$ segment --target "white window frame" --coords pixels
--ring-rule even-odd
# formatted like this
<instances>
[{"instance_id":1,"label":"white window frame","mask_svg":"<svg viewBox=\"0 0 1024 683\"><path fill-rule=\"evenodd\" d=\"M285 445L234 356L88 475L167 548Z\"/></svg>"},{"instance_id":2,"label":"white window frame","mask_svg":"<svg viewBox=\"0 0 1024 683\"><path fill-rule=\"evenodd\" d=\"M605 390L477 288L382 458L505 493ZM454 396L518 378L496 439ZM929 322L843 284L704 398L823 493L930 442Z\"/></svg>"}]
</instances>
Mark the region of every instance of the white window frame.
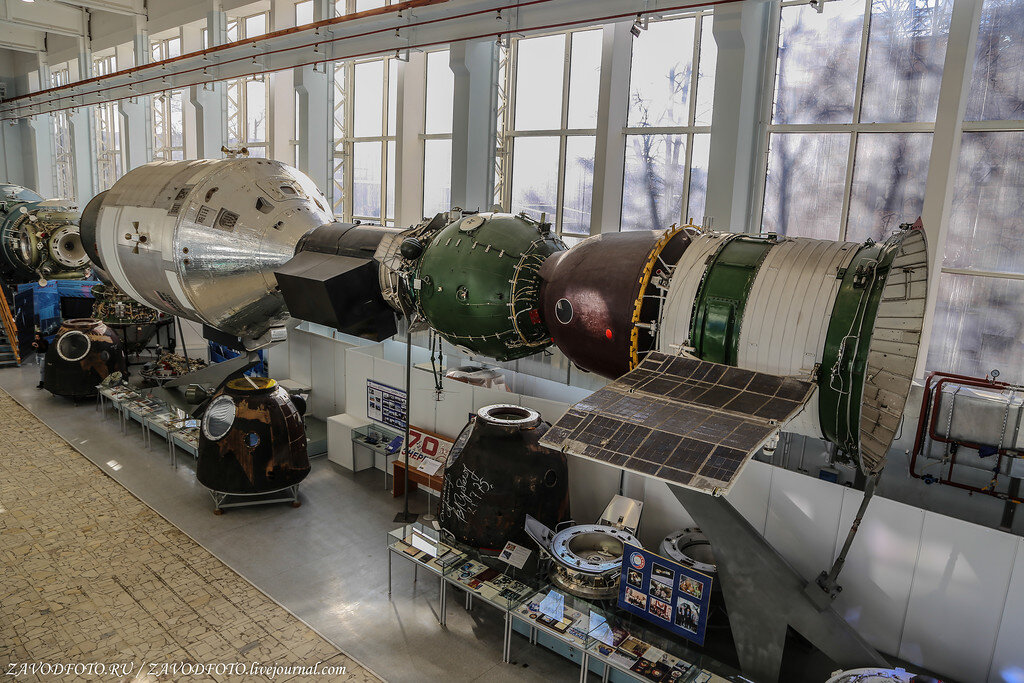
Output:
<instances>
[{"instance_id":1,"label":"white window frame","mask_svg":"<svg viewBox=\"0 0 1024 683\"><path fill-rule=\"evenodd\" d=\"M336 61L333 65L332 87L334 96L331 129L333 148L332 156L330 197L334 213L346 221L379 222L383 225L395 225L396 216L387 216L388 186L388 165L397 161L397 130L392 134L388 134L391 64L395 57L385 56L366 59ZM353 96L356 64L383 61L382 135L355 136L351 130L354 119L354 101ZM354 145L361 142L381 142L380 196L381 216L366 216L353 214L354 166L352 162ZM389 160L389 142L395 142L395 160ZM398 209L396 196L395 209L396 214ZM339 174L343 180L338 181Z\"/></svg>"},{"instance_id":2,"label":"white window frame","mask_svg":"<svg viewBox=\"0 0 1024 683\"><path fill-rule=\"evenodd\" d=\"M568 138L572 136L584 137L589 136L595 138L595 155L598 135L598 128L568 128L572 36L576 33L601 30L601 26L587 26L576 29L516 36L512 38L505 54L499 54L499 60L504 62L504 73L499 72L499 96L504 91L504 97L499 97L498 112L498 141L495 165L495 199L504 209L518 212L517 207L511 206L513 188L514 160L513 150L515 139L521 137L558 137L559 152L555 216L546 218L552 225L557 235L562 236L562 217L564 210L566 152ZM518 45L521 40L560 35L564 37L563 68L560 127L553 129L521 131L515 130L515 124ZM566 233L565 237L576 238L586 237L588 233Z\"/></svg>"},{"instance_id":3,"label":"white window frame","mask_svg":"<svg viewBox=\"0 0 1024 683\"><path fill-rule=\"evenodd\" d=\"M692 172L693 146L694 136L698 134L711 134L711 125L693 125L696 118L697 98L701 49L704 33L703 19L714 16L713 9L707 8L663 17L656 20L651 20L650 24L694 17L695 26L688 108L688 120L690 124L682 126L645 127L628 125L628 98L627 102L627 125L622 129L624 149L628 149L628 136L648 134L659 135L682 135L686 136L681 208L677 224L684 225L694 220L699 224L703 218L689 216L690 188ZM623 171L623 186L625 182L625 154L622 159ZM627 70L631 77L632 67L632 48L630 54L630 68ZM630 79L627 83L628 93L632 92L632 83ZM619 230L623 229L621 224L622 208L620 204L620 221ZM624 196L625 186L620 189L620 197ZM651 226L656 230L667 226ZM717 79L717 63L715 73Z\"/></svg>"},{"instance_id":4,"label":"white window frame","mask_svg":"<svg viewBox=\"0 0 1024 683\"><path fill-rule=\"evenodd\" d=\"M120 119L120 113L117 101L110 101L95 105L94 116L94 147L96 174L96 191L108 190L116 182L125 167L125 163L122 140L123 130ZM99 76L117 72L117 62L115 53L111 50L109 54L93 57L93 76Z\"/></svg>"},{"instance_id":5,"label":"white window frame","mask_svg":"<svg viewBox=\"0 0 1024 683\"><path fill-rule=\"evenodd\" d=\"M864 123L860 121L870 34L872 0L864 0L864 17L861 33L858 65L853 105L852 123L814 124L774 124L773 119L777 81L777 70L782 7L807 5L807 0L786 0L775 5L772 11L766 65L767 76L762 116L765 123L765 133L761 136L762 146L758 169L760 175L758 203L754 205L760 207L754 232L760 232L764 222L764 216L771 138L773 133L847 133L850 137L843 192L843 200L839 221L839 232L834 238L841 241L847 239L850 208L856 159L858 137L862 134L885 133L935 133L935 122ZM832 0L820 0L825 3L822 11L829 12L828 3Z\"/></svg>"},{"instance_id":6,"label":"white window frame","mask_svg":"<svg viewBox=\"0 0 1024 683\"><path fill-rule=\"evenodd\" d=\"M182 132L182 139L181 144L177 146L173 145L171 136L169 123L172 117L171 102L174 97L181 97L184 106L185 89L160 91L152 97L152 122L153 160L174 160L174 152L180 152L180 158L184 160L185 118L183 105L181 122ZM172 57L170 48L173 41L178 41L177 52L180 56L182 48L182 37L179 29L178 34L159 39L152 39L150 45L150 55L153 62L161 61Z\"/></svg>"},{"instance_id":7,"label":"white window frame","mask_svg":"<svg viewBox=\"0 0 1024 683\"><path fill-rule=\"evenodd\" d=\"M424 84L423 131L418 137L421 141L422 154L421 164L424 170L420 194L421 211L425 203L426 175L429 169L426 169L426 141L431 140L447 140L451 146L453 138L453 133L426 133L427 103L427 93L430 86L428 78L428 72L429 55L441 52L450 53L450 47L438 48L440 49L429 50L424 53L421 76Z\"/></svg>"},{"instance_id":8,"label":"white window frame","mask_svg":"<svg viewBox=\"0 0 1024 683\"><path fill-rule=\"evenodd\" d=\"M71 199L76 199L76 186L75 181L73 141L71 135L69 115L68 110L59 110L50 114L53 139L54 163L52 169L54 187L58 198ZM50 77L52 87L65 86L71 82L69 65L65 64L59 68L51 70Z\"/></svg>"},{"instance_id":9,"label":"white window frame","mask_svg":"<svg viewBox=\"0 0 1024 683\"><path fill-rule=\"evenodd\" d=\"M226 105L226 120L225 141L230 140L233 128L239 147L244 147L250 150L261 150L263 157L270 157L270 138L272 130L271 109L271 82L267 74L255 74L225 81ZM251 105L247 93L247 84L252 81L265 82L264 95L264 109L266 116L264 139L250 142L250 132L248 128L248 112ZM236 17L227 17L226 31L236 30L235 42L248 39L245 30L247 20L261 15L265 17L267 32L272 31L271 14L269 10Z\"/></svg>"}]
</instances>

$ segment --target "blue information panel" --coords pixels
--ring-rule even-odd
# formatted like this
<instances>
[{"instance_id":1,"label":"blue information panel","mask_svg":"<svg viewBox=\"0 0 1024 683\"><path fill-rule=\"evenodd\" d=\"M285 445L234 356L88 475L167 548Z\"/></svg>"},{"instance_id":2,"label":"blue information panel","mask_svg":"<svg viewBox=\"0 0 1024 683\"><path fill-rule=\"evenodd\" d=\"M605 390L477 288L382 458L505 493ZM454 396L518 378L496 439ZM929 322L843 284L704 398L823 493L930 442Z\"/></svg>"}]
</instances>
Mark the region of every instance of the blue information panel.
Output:
<instances>
[{"instance_id":1,"label":"blue information panel","mask_svg":"<svg viewBox=\"0 0 1024 683\"><path fill-rule=\"evenodd\" d=\"M626 544L623 559L618 606L702 646L704 642L713 577L640 548Z\"/></svg>"},{"instance_id":2,"label":"blue information panel","mask_svg":"<svg viewBox=\"0 0 1024 683\"><path fill-rule=\"evenodd\" d=\"M407 409L407 399L406 392L384 384L367 379L367 417L372 420L404 431Z\"/></svg>"}]
</instances>

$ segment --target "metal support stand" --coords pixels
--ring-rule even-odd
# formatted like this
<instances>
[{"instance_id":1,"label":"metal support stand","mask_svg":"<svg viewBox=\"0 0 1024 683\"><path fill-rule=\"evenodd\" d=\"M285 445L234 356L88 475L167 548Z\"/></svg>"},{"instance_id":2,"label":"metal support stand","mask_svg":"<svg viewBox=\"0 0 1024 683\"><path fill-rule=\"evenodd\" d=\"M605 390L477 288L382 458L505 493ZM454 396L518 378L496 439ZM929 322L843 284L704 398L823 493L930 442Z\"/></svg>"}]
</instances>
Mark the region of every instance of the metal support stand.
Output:
<instances>
[{"instance_id":1,"label":"metal support stand","mask_svg":"<svg viewBox=\"0 0 1024 683\"><path fill-rule=\"evenodd\" d=\"M714 550L737 653L744 675L763 682L778 682L788 626L793 628L843 669L873 666L888 667L888 662L830 607L823 610L805 592L807 584L726 499L671 485L671 490L709 539Z\"/></svg>"},{"instance_id":2,"label":"metal support stand","mask_svg":"<svg viewBox=\"0 0 1024 683\"><path fill-rule=\"evenodd\" d=\"M875 487L881 474L875 476L867 477L862 500L845 542L830 571L822 571L815 581L808 583L805 592L817 606L821 610L827 609L842 590L837 581L862 520L866 512L868 504L874 493Z\"/></svg>"},{"instance_id":3,"label":"metal support stand","mask_svg":"<svg viewBox=\"0 0 1024 683\"><path fill-rule=\"evenodd\" d=\"M290 502L293 507L298 507L302 504L298 499L298 484L280 489L256 494L243 494L227 493L209 490L215 505L214 514L221 514L224 508L243 507L275 503ZM267 497L280 492L288 492L282 497ZM233 499L240 499L233 502L226 502Z\"/></svg>"},{"instance_id":4,"label":"metal support stand","mask_svg":"<svg viewBox=\"0 0 1024 683\"><path fill-rule=\"evenodd\" d=\"M409 452L411 421L411 345L412 329L416 316L407 319L406 342L407 346L405 387L406 397L405 431L403 444L404 454L404 480L405 484L404 495L404 510L396 515L393 521L397 523L411 523L416 521L418 514L409 512Z\"/></svg>"}]
</instances>

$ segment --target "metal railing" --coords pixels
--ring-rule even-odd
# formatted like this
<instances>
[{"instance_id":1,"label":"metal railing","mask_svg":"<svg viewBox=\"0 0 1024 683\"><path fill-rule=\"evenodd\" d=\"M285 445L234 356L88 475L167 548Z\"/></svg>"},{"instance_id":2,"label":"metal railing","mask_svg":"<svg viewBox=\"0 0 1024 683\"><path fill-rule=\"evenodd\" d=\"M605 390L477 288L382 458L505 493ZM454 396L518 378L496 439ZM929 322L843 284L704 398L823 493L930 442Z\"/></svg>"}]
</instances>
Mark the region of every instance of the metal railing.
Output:
<instances>
[{"instance_id":1,"label":"metal railing","mask_svg":"<svg viewBox=\"0 0 1024 683\"><path fill-rule=\"evenodd\" d=\"M0 283L0 320L6 333L8 343L12 349L16 363L20 365L21 359L18 344L17 326L7 300L7 289Z\"/></svg>"}]
</instances>

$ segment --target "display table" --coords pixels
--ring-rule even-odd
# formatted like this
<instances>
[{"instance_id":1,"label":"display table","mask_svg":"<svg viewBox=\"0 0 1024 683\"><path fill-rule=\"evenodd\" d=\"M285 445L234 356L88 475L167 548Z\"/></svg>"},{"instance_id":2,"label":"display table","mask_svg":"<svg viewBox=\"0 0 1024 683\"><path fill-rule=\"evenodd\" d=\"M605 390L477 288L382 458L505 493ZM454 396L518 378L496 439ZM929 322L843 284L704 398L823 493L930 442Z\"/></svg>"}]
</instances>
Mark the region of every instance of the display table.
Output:
<instances>
[{"instance_id":1,"label":"display table","mask_svg":"<svg viewBox=\"0 0 1024 683\"><path fill-rule=\"evenodd\" d=\"M465 592L465 607L469 611L477 601L500 611L505 622L502 662L507 663L511 658L512 633L519 632L533 645L541 645L568 658L580 666L580 681L585 681L588 671L614 683L640 681L683 683L720 683L724 681L749 681L732 668L717 661L689 642L616 607L615 601L590 601L576 597L538 580L492 556L484 556L477 550L443 537L441 532L417 522L399 527L388 533L388 598L392 593L392 555L413 563L415 582L420 568L440 578L438 622L445 627L449 589L454 588ZM550 596L561 605L562 620L553 619L550 608L542 609L542 602Z\"/></svg>"},{"instance_id":2,"label":"display table","mask_svg":"<svg viewBox=\"0 0 1024 683\"><path fill-rule=\"evenodd\" d=\"M410 494L414 493L421 484L438 494L441 492L443 483L443 472L433 475L428 475L413 467L409 467L409 474ZM394 497L399 497L405 494L405 462L400 458L396 458L393 462L394 473L392 490Z\"/></svg>"}]
</instances>

